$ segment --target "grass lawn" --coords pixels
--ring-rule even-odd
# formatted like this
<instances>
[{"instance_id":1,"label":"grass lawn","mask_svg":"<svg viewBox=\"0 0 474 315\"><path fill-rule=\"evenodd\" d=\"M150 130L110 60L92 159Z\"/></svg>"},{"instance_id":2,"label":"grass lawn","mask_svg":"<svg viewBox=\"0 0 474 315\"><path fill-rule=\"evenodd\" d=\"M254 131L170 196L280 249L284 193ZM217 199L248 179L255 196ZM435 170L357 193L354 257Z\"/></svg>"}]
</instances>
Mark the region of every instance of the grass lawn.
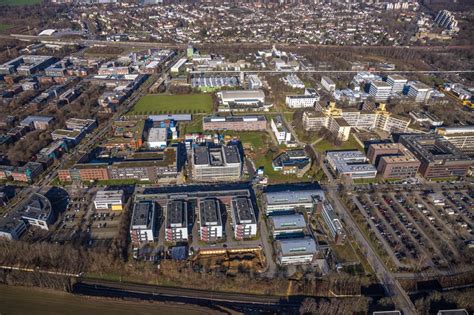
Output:
<instances>
[{"instance_id":1,"label":"grass lawn","mask_svg":"<svg viewBox=\"0 0 474 315\"><path fill-rule=\"evenodd\" d=\"M350 136L348 141L343 142L341 145L337 146L326 140L323 140L315 144L315 150L319 152L324 152L330 150L356 150L363 151L363 149L354 138L353 136Z\"/></svg>"},{"instance_id":2,"label":"grass lawn","mask_svg":"<svg viewBox=\"0 0 474 315\"><path fill-rule=\"evenodd\" d=\"M190 113L212 113L213 105L212 95L208 94L198 94L176 95L161 95L157 94L153 95L151 94L143 97L139 100L130 113L131 114L147 114Z\"/></svg>"},{"instance_id":3,"label":"grass lawn","mask_svg":"<svg viewBox=\"0 0 474 315\"><path fill-rule=\"evenodd\" d=\"M202 125L202 121L203 117L201 116L194 116L191 122L180 123L181 132L182 134L195 133L199 133L203 132Z\"/></svg>"},{"instance_id":4,"label":"grass lawn","mask_svg":"<svg viewBox=\"0 0 474 315\"><path fill-rule=\"evenodd\" d=\"M19 6L31 5L38 4L42 2L42 0L0 0L0 5L4 5Z\"/></svg>"},{"instance_id":5,"label":"grass lawn","mask_svg":"<svg viewBox=\"0 0 474 315\"><path fill-rule=\"evenodd\" d=\"M9 29L13 27L13 25L7 24L0 24L0 31L4 31ZM0 4L1 3L3 4L3 2L1 2L2 0L0 0Z\"/></svg>"}]
</instances>

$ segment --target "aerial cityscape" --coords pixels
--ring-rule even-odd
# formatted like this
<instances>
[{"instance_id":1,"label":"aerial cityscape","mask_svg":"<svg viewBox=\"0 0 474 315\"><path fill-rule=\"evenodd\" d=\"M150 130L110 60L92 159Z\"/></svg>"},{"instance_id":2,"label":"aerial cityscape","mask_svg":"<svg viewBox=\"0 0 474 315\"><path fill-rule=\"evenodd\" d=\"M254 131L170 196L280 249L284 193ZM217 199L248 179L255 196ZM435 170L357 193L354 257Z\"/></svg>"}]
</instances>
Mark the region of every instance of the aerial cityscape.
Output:
<instances>
[{"instance_id":1,"label":"aerial cityscape","mask_svg":"<svg viewBox=\"0 0 474 315\"><path fill-rule=\"evenodd\" d=\"M474 2L466 0L261 0L257 1L99 0L0 0L0 314L9 314L371 314L474 314Z\"/></svg>"}]
</instances>

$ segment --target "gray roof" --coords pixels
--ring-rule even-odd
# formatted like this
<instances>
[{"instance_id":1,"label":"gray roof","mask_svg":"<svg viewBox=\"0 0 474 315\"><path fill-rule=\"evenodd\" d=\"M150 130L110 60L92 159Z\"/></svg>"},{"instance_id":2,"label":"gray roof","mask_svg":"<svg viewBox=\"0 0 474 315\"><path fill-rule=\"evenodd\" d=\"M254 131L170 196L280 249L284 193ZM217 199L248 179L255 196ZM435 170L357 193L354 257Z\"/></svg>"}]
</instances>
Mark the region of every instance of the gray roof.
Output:
<instances>
[{"instance_id":1,"label":"gray roof","mask_svg":"<svg viewBox=\"0 0 474 315\"><path fill-rule=\"evenodd\" d=\"M234 216L237 221L236 223L238 224L243 223L254 223L256 222L255 215L252 203L250 199L251 198L242 197L232 198L232 209L234 212Z\"/></svg>"},{"instance_id":2,"label":"gray roof","mask_svg":"<svg viewBox=\"0 0 474 315\"><path fill-rule=\"evenodd\" d=\"M174 226L178 226L183 227L187 226L187 204L185 201L181 200L172 200L168 202L167 207L166 223L167 227Z\"/></svg>"},{"instance_id":3,"label":"gray roof","mask_svg":"<svg viewBox=\"0 0 474 315\"><path fill-rule=\"evenodd\" d=\"M357 150L349 150L345 151L328 151L326 155L328 160L331 160L334 164L336 168L339 173L360 172L376 172L376 168L371 164L368 163L365 155L361 152Z\"/></svg>"},{"instance_id":4,"label":"gray roof","mask_svg":"<svg viewBox=\"0 0 474 315\"><path fill-rule=\"evenodd\" d=\"M268 205L281 205L297 203L308 203L314 201L315 197L319 197L322 201L325 200L324 193L321 189L317 189L313 190L290 190L275 192L266 192L266 201Z\"/></svg>"},{"instance_id":5,"label":"gray roof","mask_svg":"<svg viewBox=\"0 0 474 315\"><path fill-rule=\"evenodd\" d=\"M53 120L53 117L45 116L29 116L20 122L20 125L26 126L24 125L29 125L34 122L37 121L45 122L49 122Z\"/></svg>"},{"instance_id":6,"label":"gray roof","mask_svg":"<svg viewBox=\"0 0 474 315\"><path fill-rule=\"evenodd\" d=\"M219 201L215 199L205 199L200 202L200 223L202 226L211 225L221 225L221 217Z\"/></svg>"},{"instance_id":7,"label":"gray roof","mask_svg":"<svg viewBox=\"0 0 474 315\"><path fill-rule=\"evenodd\" d=\"M136 226L145 226L149 229L152 225L152 221L154 216L154 213L153 213L155 209L154 202L145 201L141 201L134 204L133 215L132 213L131 225L133 229Z\"/></svg>"},{"instance_id":8,"label":"gray roof","mask_svg":"<svg viewBox=\"0 0 474 315\"><path fill-rule=\"evenodd\" d=\"M316 244L313 238L309 237L303 237L305 238L285 239L281 240L277 240L277 245L281 250L282 256L287 256L307 254L315 254L317 251Z\"/></svg>"},{"instance_id":9,"label":"gray roof","mask_svg":"<svg viewBox=\"0 0 474 315\"><path fill-rule=\"evenodd\" d=\"M149 115L148 118L149 119L153 121L176 120L174 121L191 121L192 119L192 115L190 114L174 114L172 115Z\"/></svg>"},{"instance_id":10,"label":"gray roof","mask_svg":"<svg viewBox=\"0 0 474 315\"><path fill-rule=\"evenodd\" d=\"M303 228L307 225L306 224L304 217L302 214L294 214L290 215L283 215L271 216L270 219L275 230L279 230L293 228Z\"/></svg>"}]
</instances>

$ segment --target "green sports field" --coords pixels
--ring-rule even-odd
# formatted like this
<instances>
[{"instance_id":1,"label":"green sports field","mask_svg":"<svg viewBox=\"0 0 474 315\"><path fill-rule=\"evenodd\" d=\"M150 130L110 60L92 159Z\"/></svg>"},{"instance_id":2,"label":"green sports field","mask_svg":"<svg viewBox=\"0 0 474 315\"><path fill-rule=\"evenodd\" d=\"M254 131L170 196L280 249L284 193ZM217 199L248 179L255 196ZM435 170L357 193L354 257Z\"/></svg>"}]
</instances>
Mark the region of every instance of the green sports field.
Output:
<instances>
[{"instance_id":1,"label":"green sports field","mask_svg":"<svg viewBox=\"0 0 474 315\"><path fill-rule=\"evenodd\" d=\"M149 94L141 98L133 108L130 114L144 115L151 114L190 113L211 113L213 108L213 103L212 96L208 94L197 94L175 95L161 95L157 94L153 95Z\"/></svg>"},{"instance_id":2,"label":"green sports field","mask_svg":"<svg viewBox=\"0 0 474 315\"><path fill-rule=\"evenodd\" d=\"M38 4L42 2L42 0L0 0L0 5L4 5L21 6Z\"/></svg>"}]
</instances>

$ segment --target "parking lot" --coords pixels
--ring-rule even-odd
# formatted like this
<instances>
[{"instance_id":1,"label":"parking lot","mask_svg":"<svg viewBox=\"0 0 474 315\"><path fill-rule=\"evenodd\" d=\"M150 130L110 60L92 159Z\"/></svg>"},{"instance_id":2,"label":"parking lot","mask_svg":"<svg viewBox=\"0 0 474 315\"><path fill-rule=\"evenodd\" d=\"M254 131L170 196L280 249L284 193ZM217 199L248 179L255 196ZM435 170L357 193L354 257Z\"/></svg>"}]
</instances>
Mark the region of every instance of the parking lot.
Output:
<instances>
[{"instance_id":1,"label":"parking lot","mask_svg":"<svg viewBox=\"0 0 474 315\"><path fill-rule=\"evenodd\" d=\"M388 266L395 270L402 271L447 270L453 271L460 266L469 265L471 257L466 255L468 248L466 242L473 238L473 198L472 191L466 190L440 190L435 192L431 189L423 189L419 186L414 186L410 189L360 191L351 197L353 202L352 213L361 227L366 233Z\"/></svg>"}]
</instances>

